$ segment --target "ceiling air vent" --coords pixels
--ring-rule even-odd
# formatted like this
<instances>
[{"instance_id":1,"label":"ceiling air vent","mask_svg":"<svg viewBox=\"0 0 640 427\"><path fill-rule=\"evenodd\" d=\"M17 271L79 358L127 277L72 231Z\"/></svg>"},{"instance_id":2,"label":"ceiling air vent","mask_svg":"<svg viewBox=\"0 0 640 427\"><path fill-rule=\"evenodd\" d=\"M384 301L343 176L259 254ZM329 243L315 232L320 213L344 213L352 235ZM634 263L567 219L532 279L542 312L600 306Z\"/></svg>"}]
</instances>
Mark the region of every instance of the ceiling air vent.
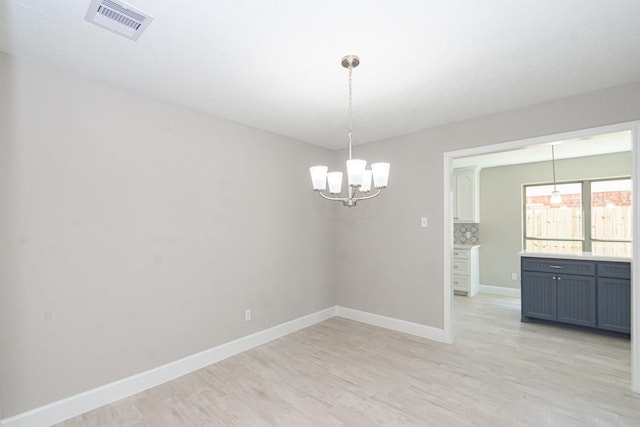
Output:
<instances>
[{"instance_id":1,"label":"ceiling air vent","mask_svg":"<svg viewBox=\"0 0 640 427\"><path fill-rule=\"evenodd\" d=\"M85 19L90 22L131 39L137 40L154 18L130 6L123 3L110 0L93 0L86 15Z\"/></svg>"}]
</instances>

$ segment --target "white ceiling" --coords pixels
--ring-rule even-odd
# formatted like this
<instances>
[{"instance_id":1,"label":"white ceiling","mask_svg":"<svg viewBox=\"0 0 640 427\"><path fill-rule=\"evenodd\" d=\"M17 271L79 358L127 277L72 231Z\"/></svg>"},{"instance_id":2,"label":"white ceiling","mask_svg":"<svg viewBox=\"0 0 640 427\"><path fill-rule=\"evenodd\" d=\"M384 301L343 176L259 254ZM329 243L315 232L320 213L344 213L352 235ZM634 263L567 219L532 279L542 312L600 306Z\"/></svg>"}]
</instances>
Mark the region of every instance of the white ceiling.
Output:
<instances>
[{"instance_id":1,"label":"white ceiling","mask_svg":"<svg viewBox=\"0 0 640 427\"><path fill-rule=\"evenodd\" d=\"M554 155L557 160L631 151L632 147L632 137L629 131L618 132L587 137L534 145L518 149L453 159L453 168L469 167L473 166L483 168L548 161L552 160L552 144L554 148Z\"/></svg>"},{"instance_id":2,"label":"white ceiling","mask_svg":"<svg viewBox=\"0 0 640 427\"><path fill-rule=\"evenodd\" d=\"M128 0L128 4L155 17L138 42L111 33L83 20L91 0L4 0L0 2L0 50L5 53L114 84L241 123L330 148L346 146L347 71L339 65L344 54L358 54L362 61L353 76L354 143L363 143L409 133L444 124L640 80L640 0L459 0L439 1L411 0L194 0L190 1Z\"/></svg>"}]
</instances>

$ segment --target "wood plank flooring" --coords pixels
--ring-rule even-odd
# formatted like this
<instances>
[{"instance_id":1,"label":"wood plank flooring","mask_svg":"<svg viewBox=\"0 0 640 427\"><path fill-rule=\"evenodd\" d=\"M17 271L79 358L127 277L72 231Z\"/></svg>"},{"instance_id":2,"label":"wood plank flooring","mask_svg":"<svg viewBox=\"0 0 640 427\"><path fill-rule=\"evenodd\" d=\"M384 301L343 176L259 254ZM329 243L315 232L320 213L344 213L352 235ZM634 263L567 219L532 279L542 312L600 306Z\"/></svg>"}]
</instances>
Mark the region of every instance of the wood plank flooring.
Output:
<instances>
[{"instance_id":1,"label":"wood plank flooring","mask_svg":"<svg viewBox=\"0 0 640 427\"><path fill-rule=\"evenodd\" d=\"M630 344L628 340L530 323L520 323L519 299L480 293L472 298L455 296L455 345L446 345L340 318L334 318L218 363L171 382L64 422L58 426L461 426L640 426L640 396L630 391Z\"/></svg>"}]
</instances>

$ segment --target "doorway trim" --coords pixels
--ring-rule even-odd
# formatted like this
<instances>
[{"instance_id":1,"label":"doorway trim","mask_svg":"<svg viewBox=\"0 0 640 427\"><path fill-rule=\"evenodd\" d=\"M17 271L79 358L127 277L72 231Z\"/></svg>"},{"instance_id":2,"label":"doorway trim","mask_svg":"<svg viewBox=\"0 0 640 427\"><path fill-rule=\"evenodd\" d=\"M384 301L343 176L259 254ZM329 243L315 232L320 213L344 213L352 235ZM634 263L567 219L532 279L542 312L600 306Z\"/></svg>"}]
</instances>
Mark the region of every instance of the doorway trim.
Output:
<instances>
[{"instance_id":1,"label":"doorway trim","mask_svg":"<svg viewBox=\"0 0 640 427\"><path fill-rule=\"evenodd\" d=\"M640 162L640 121L634 121L549 135L445 152L443 156L444 164L444 186L443 190L444 200L444 275L444 342L453 343L454 339L453 317L454 313L453 301L453 292L451 282L451 261L453 253L453 217L452 213L453 195L451 186L452 182L453 160L457 158L519 149L530 145L545 144L564 140L587 137L601 134L625 131L631 132L633 211L633 241L632 245L631 282L631 389L635 392L640 393L640 279L638 275L640 271L640 254L638 242L640 242L640 197L637 197L640 187L638 183Z\"/></svg>"}]
</instances>

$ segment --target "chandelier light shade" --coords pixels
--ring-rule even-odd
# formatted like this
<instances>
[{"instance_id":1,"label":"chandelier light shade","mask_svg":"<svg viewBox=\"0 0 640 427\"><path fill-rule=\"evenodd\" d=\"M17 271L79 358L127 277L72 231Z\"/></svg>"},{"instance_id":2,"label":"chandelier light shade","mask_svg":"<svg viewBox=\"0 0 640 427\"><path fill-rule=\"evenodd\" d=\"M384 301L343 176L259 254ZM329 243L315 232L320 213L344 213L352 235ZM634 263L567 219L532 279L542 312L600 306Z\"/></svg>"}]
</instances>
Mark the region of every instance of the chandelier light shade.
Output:
<instances>
[{"instance_id":1,"label":"chandelier light shade","mask_svg":"<svg viewBox=\"0 0 640 427\"><path fill-rule=\"evenodd\" d=\"M315 166L310 168L311 176L312 177L313 189L322 191L326 190L328 166Z\"/></svg>"},{"instance_id":2,"label":"chandelier light shade","mask_svg":"<svg viewBox=\"0 0 640 427\"><path fill-rule=\"evenodd\" d=\"M366 160L352 158L352 70L359 65L360 59L354 55L343 56L341 63L343 67L348 69L349 75L348 135L348 158L346 162L347 176L347 184L346 195L341 196L343 172L328 172L328 166L314 166L310 168L310 172L314 191L317 191L324 199L343 202L343 206L354 207L358 201L377 197L383 189L387 187L390 165L389 163L377 163L371 164L371 169L366 169ZM373 186L378 191L369 195ZM325 194L327 183L329 188L329 195Z\"/></svg>"},{"instance_id":3,"label":"chandelier light shade","mask_svg":"<svg viewBox=\"0 0 640 427\"><path fill-rule=\"evenodd\" d=\"M327 178L329 185L329 190L331 194L340 194L342 185L342 178L343 172L331 172L327 174Z\"/></svg>"},{"instance_id":4,"label":"chandelier light shade","mask_svg":"<svg viewBox=\"0 0 640 427\"><path fill-rule=\"evenodd\" d=\"M390 164L385 162L377 163L371 165L372 169L373 179L375 187L381 189L387 187L388 178L389 174Z\"/></svg>"},{"instance_id":5,"label":"chandelier light shade","mask_svg":"<svg viewBox=\"0 0 640 427\"><path fill-rule=\"evenodd\" d=\"M362 185L364 172L366 167L366 161L359 159L351 159L347 161L348 182L350 186L359 187Z\"/></svg>"},{"instance_id":6,"label":"chandelier light shade","mask_svg":"<svg viewBox=\"0 0 640 427\"><path fill-rule=\"evenodd\" d=\"M562 203L562 198L559 191L557 190L556 185L555 161L555 158L554 145L551 146L552 150L552 158L553 178L553 182L554 188L551 194L550 200L550 204L557 205Z\"/></svg>"},{"instance_id":7,"label":"chandelier light shade","mask_svg":"<svg viewBox=\"0 0 640 427\"><path fill-rule=\"evenodd\" d=\"M370 170L364 170L363 173L363 179L362 184L359 189L360 192L365 193L369 192L371 190L372 178L372 171Z\"/></svg>"}]
</instances>

